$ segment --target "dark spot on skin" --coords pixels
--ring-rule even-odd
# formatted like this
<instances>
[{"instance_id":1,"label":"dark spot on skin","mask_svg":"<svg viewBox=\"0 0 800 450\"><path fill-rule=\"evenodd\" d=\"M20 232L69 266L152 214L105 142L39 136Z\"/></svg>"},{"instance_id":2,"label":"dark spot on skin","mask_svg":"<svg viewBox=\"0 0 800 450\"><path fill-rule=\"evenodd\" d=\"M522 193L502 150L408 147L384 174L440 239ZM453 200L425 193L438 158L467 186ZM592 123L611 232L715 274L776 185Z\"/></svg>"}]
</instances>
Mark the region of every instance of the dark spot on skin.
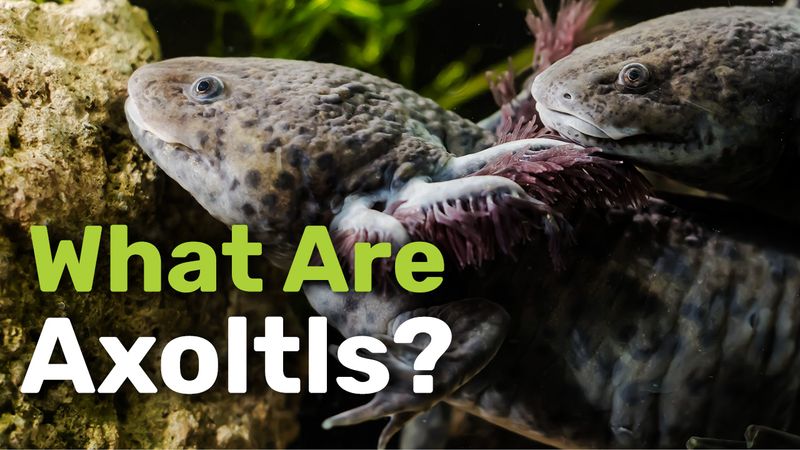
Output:
<instances>
[{"instance_id":1,"label":"dark spot on skin","mask_svg":"<svg viewBox=\"0 0 800 450\"><path fill-rule=\"evenodd\" d=\"M245 128L251 128L255 126L258 122L257 120L253 119L249 120L247 120L242 123L242 126Z\"/></svg>"},{"instance_id":2,"label":"dark spot on skin","mask_svg":"<svg viewBox=\"0 0 800 450\"><path fill-rule=\"evenodd\" d=\"M289 190L294 186L295 182L295 177L289 172L284 171L279 174L275 183L275 187L279 189L285 190Z\"/></svg>"},{"instance_id":3,"label":"dark spot on skin","mask_svg":"<svg viewBox=\"0 0 800 450\"><path fill-rule=\"evenodd\" d=\"M261 179L261 175L258 171L254 170L250 170L246 175L245 180L248 186L252 188L256 188L260 185Z\"/></svg>"},{"instance_id":4,"label":"dark spot on skin","mask_svg":"<svg viewBox=\"0 0 800 450\"><path fill-rule=\"evenodd\" d=\"M288 161L291 166L295 167L299 167L303 163L305 156L302 147L293 144L288 147Z\"/></svg>"},{"instance_id":5,"label":"dark spot on skin","mask_svg":"<svg viewBox=\"0 0 800 450\"><path fill-rule=\"evenodd\" d=\"M752 313L748 316L748 321L751 327L751 328L756 329L758 326L759 321L759 317L760 317L757 311Z\"/></svg>"},{"instance_id":6,"label":"dark spot on skin","mask_svg":"<svg viewBox=\"0 0 800 450\"><path fill-rule=\"evenodd\" d=\"M597 357L596 361L599 369L604 375L609 376L613 371L616 360L613 357L613 356L607 353L600 353Z\"/></svg>"},{"instance_id":7,"label":"dark spot on skin","mask_svg":"<svg viewBox=\"0 0 800 450\"><path fill-rule=\"evenodd\" d=\"M224 129L220 128L217 128L215 133L218 138L221 138L225 133Z\"/></svg>"},{"instance_id":8,"label":"dark spot on skin","mask_svg":"<svg viewBox=\"0 0 800 450\"><path fill-rule=\"evenodd\" d=\"M333 155L330 153L325 153L316 158L316 163L317 167L322 170L329 170L333 167L334 159Z\"/></svg>"},{"instance_id":9,"label":"dark spot on skin","mask_svg":"<svg viewBox=\"0 0 800 450\"><path fill-rule=\"evenodd\" d=\"M270 153L274 152L280 147L281 143L281 142L278 138L274 138L270 140L270 141L263 144L262 145L261 149L263 153Z\"/></svg>"},{"instance_id":10,"label":"dark spot on skin","mask_svg":"<svg viewBox=\"0 0 800 450\"><path fill-rule=\"evenodd\" d=\"M230 191L234 191L235 190L239 187L240 183L238 179L235 178L231 184L230 189Z\"/></svg>"},{"instance_id":11,"label":"dark spot on skin","mask_svg":"<svg viewBox=\"0 0 800 450\"><path fill-rule=\"evenodd\" d=\"M789 265L787 265L785 259L775 252L770 251L765 254L769 262L769 270L771 279L779 283L783 282L788 277L793 275Z\"/></svg>"},{"instance_id":12,"label":"dark spot on skin","mask_svg":"<svg viewBox=\"0 0 800 450\"><path fill-rule=\"evenodd\" d=\"M277 201L277 196L274 194L267 194L263 196L262 196L260 200L261 204L265 207L268 208L272 208L276 205Z\"/></svg>"},{"instance_id":13,"label":"dark spot on skin","mask_svg":"<svg viewBox=\"0 0 800 450\"><path fill-rule=\"evenodd\" d=\"M208 133L204 131L201 131L197 133L197 137L200 143L200 147L205 147L206 143L207 143L209 138Z\"/></svg>"},{"instance_id":14,"label":"dark spot on skin","mask_svg":"<svg viewBox=\"0 0 800 450\"><path fill-rule=\"evenodd\" d=\"M253 206L249 203L245 203L242 207L242 210L245 215L249 217L254 215L255 214L255 210Z\"/></svg>"}]
</instances>

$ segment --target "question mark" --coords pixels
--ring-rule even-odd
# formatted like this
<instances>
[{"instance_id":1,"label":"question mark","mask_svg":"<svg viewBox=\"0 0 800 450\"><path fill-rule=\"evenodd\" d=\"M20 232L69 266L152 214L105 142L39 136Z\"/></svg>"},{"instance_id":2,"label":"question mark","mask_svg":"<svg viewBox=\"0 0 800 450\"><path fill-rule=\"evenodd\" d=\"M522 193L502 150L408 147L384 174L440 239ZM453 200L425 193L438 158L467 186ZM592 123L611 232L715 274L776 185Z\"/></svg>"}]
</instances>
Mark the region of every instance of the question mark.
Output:
<instances>
[{"instance_id":1,"label":"question mark","mask_svg":"<svg viewBox=\"0 0 800 450\"><path fill-rule=\"evenodd\" d=\"M442 320L432 317L415 317L404 322L396 330L394 336L394 342L401 344L411 344L416 336L421 333L429 334L431 341L429 345L420 352L414 362L413 367L415 371L432 371L435 367L437 361L448 349L452 340L452 333L449 326ZM418 393L433 393L433 375L414 375L413 380L413 392Z\"/></svg>"}]
</instances>

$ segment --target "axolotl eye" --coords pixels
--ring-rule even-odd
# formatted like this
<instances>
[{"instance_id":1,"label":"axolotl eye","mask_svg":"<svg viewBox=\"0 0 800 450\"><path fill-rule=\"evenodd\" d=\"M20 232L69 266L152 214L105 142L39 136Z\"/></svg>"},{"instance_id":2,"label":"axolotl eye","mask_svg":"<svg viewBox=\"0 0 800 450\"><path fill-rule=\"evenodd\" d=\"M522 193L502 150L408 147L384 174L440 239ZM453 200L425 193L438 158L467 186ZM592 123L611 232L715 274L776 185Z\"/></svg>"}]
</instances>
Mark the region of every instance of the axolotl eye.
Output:
<instances>
[{"instance_id":1,"label":"axolotl eye","mask_svg":"<svg viewBox=\"0 0 800 450\"><path fill-rule=\"evenodd\" d=\"M636 92L641 90L647 87L651 80L650 70L644 65L639 63L631 63L624 66L620 72L618 78L618 84L625 89Z\"/></svg>"},{"instance_id":2,"label":"axolotl eye","mask_svg":"<svg viewBox=\"0 0 800 450\"><path fill-rule=\"evenodd\" d=\"M197 100L204 102L212 101L221 96L224 91L224 84L219 78L212 76L205 76L195 81L192 86L190 92L191 96Z\"/></svg>"}]
</instances>

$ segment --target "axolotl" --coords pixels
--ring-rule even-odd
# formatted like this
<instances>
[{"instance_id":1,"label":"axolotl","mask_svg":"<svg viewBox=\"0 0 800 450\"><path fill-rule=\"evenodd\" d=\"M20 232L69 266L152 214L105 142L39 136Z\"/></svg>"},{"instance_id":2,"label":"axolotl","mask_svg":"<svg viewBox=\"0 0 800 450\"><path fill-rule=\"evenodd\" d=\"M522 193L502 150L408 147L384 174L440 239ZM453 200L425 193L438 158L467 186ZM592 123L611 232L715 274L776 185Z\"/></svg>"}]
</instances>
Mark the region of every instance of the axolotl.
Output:
<instances>
[{"instance_id":1,"label":"axolotl","mask_svg":"<svg viewBox=\"0 0 800 450\"><path fill-rule=\"evenodd\" d=\"M388 352L370 355L390 368L390 384L365 405L325 420L325 428L389 417L378 444L382 447L409 421L442 401L530 438L556 446L681 446L692 435L739 439L749 423L797 431L796 402L800 382L797 340L800 335L800 257L797 250L748 240L732 233L717 233L656 200L645 200L633 171L557 139L524 139L493 146L493 134L398 85L359 71L330 64L255 58L182 58L146 65L132 74L125 108L132 133L147 154L216 217L228 225L246 223L263 242L274 262L283 267L305 224L325 224L341 237L338 250L346 252L354 241L388 241L398 245L413 239L433 240L446 252L448 270L443 287L429 295L413 295L390 286L370 293L333 293L327 284L307 283L303 290L312 306L344 336L372 335L386 343ZM433 394L414 394L411 385L414 359L428 342L422 334L410 345L395 344L390 337L399 324L414 316L435 316L451 326L453 342L435 366ZM551 243L571 226L576 245L559 249L562 270L555 270Z\"/></svg>"},{"instance_id":2,"label":"axolotl","mask_svg":"<svg viewBox=\"0 0 800 450\"><path fill-rule=\"evenodd\" d=\"M727 7L690 10L646 21L579 48L538 75L532 84L531 91L543 123L580 144L601 147L606 154L622 158L690 185L745 201L794 220L800 220L800 187L796 173L800 152L800 9L794 0L783 7Z\"/></svg>"}]
</instances>

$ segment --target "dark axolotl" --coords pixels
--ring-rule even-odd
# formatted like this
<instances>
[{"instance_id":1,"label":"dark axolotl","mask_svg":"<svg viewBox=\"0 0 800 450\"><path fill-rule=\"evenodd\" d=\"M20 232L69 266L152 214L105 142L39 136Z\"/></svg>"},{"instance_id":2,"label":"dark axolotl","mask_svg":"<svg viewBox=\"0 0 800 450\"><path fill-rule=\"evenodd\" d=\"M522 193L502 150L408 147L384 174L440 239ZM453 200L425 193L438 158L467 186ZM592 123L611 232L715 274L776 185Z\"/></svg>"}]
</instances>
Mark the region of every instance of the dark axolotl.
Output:
<instances>
[{"instance_id":1,"label":"dark axolotl","mask_svg":"<svg viewBox=\"0 0 800 450\"><path fill-rule=\"evenodd\" d=\"M449 268L444 288L424 297L403 293L389 286L369 294L331 293L326 283L303 286L309 302L345 336L373 335L387 342L388 353L372 355L390 368L391 384L365 405L326 420L326 428L390 417L379 442L382 447L408 421L443 401L536 440L558 446L679 446L694 434L736 439L751 422L796 431L793 412L799 385L797 343L800 336L800 260L795 249L748 241L695 223L656 201L639 213L626 207L643 203L641 182L630 169L554 139L526 139L493 146L494 137L480 127L393 83L353 69L309 62L245 58L181 58L144 66L131 76L126 111L132 132L144 150L213 215L226 224L248 223L275 263L283 268L305 225L326 223L335 234L337 247L344 257L356 241L388 241L398 245L416 238L436 242L446 254ZM412 393L413 360L426 344L422 338L409 345L393 344L391 337L398 324L414 316L437 316L451 327L454 341L436 365L432 395ZM552 251L554 241L564 234L570 220L577 245ZM553 255L560 256L562 271L554 270Z\"/></svg>"},{"instance_id":2,"label":"dark axolotl","mask_svg":"<svg viewBox=\"0 0 800 450\"><path fill-rule=\"evenodd\" d=\"M544 71L534 80L531 90L541 119L547 126L583 145L600 147L608 154L623 158L692 186L729 196L757 206L783 217L800 220L800 190L796 170L800 155L800 9L794 0L783 7L727 7L691 10L646 21L579 48Z\"/></svg>"}]
</instances>

